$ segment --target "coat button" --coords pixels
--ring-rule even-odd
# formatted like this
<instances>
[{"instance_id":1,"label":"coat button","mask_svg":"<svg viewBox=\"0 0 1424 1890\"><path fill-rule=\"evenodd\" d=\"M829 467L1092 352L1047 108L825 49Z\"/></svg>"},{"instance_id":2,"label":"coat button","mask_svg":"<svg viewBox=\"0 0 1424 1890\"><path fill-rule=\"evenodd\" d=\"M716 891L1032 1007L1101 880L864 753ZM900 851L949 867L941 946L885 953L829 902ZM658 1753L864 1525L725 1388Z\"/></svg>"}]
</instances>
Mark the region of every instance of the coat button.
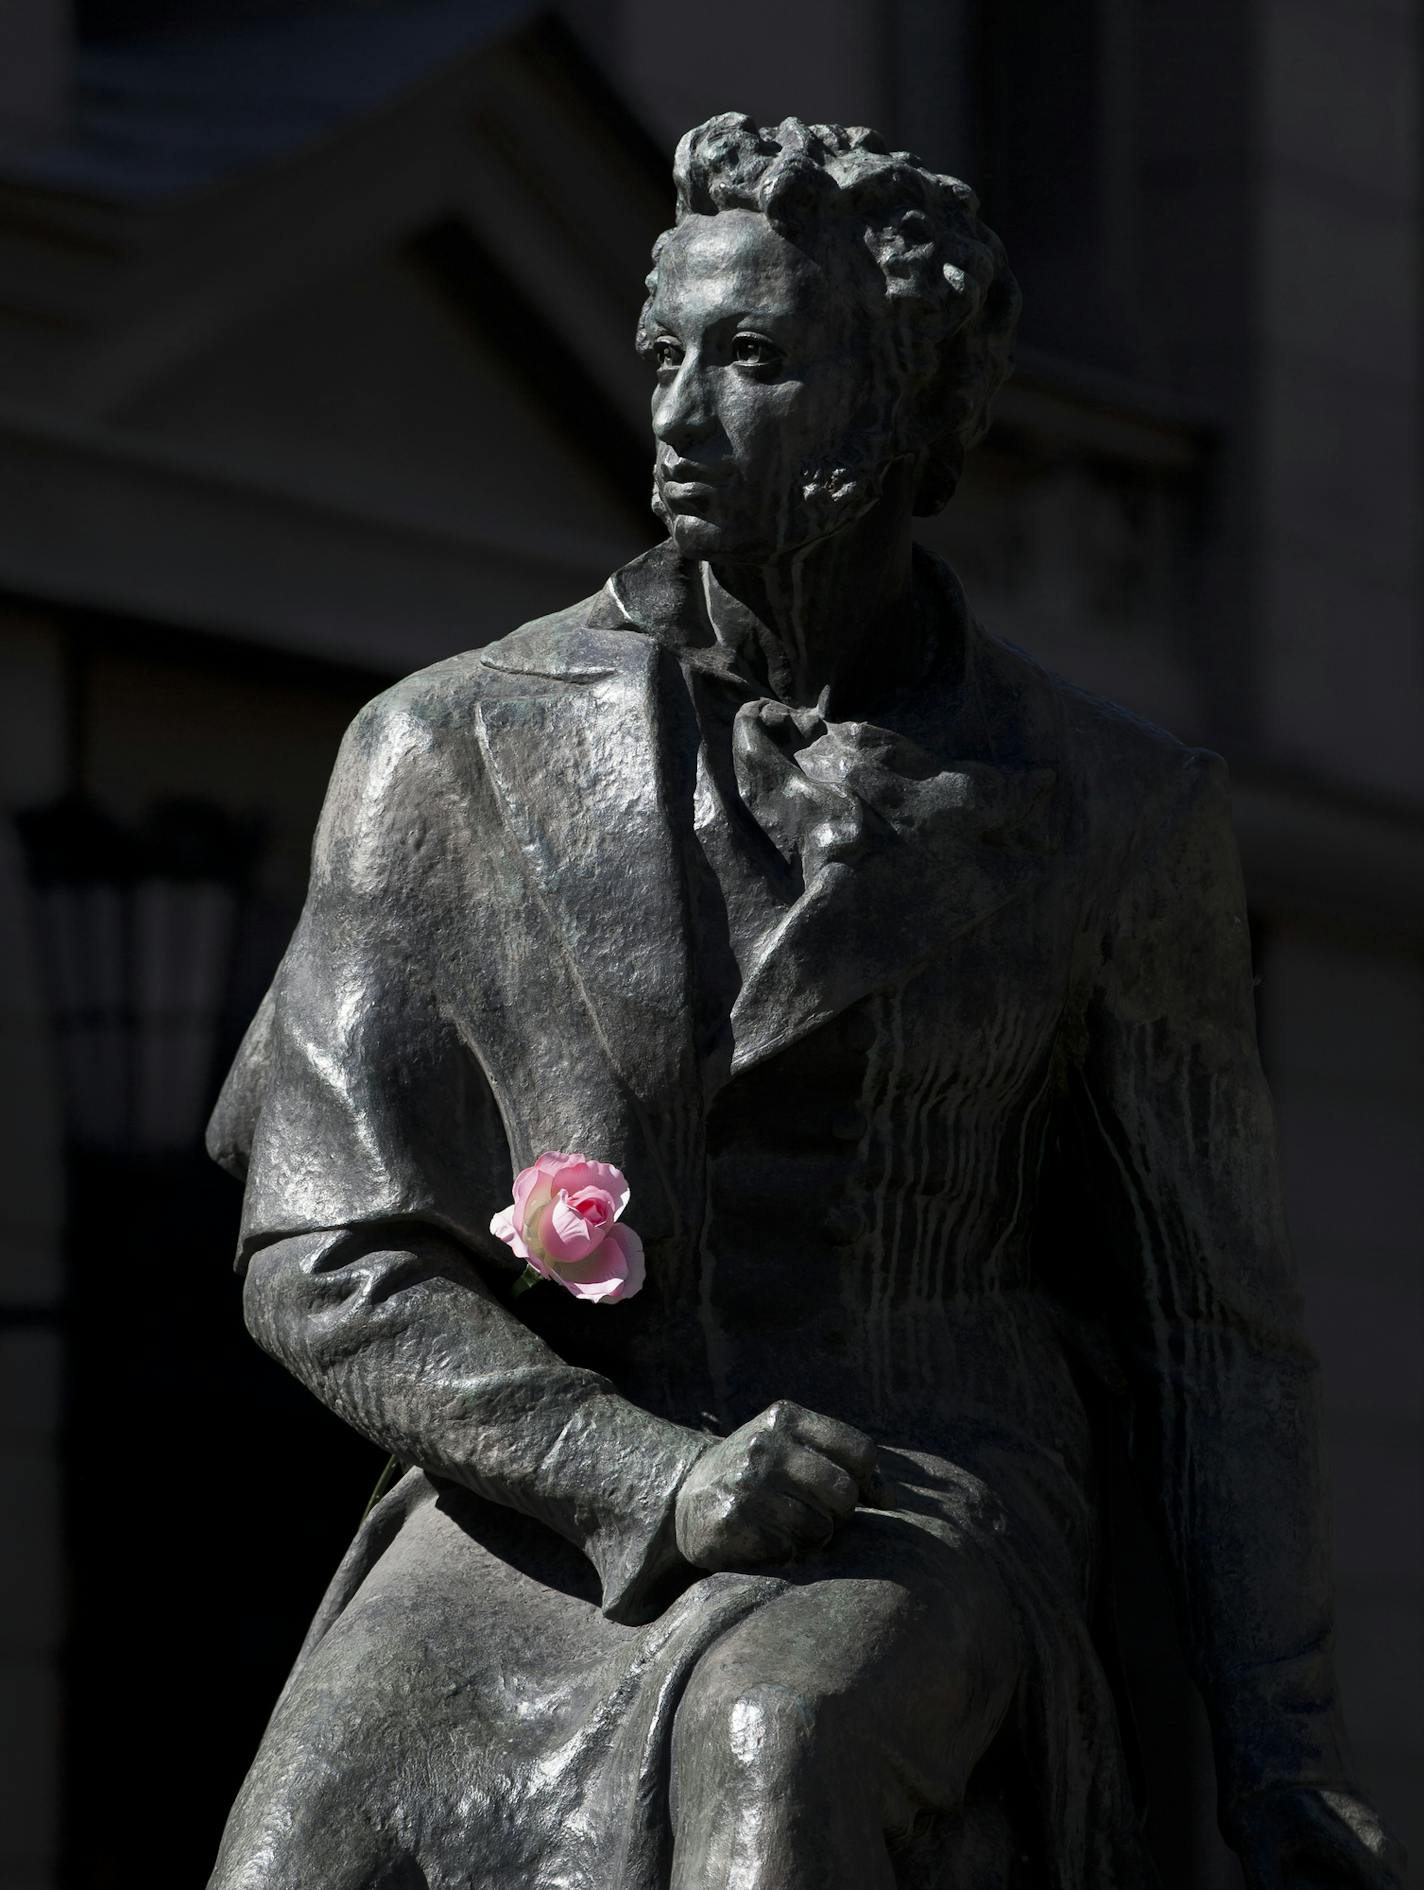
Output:
<instances>
[{"instance_id":1,"label":"coat button","mask_svg":"<svg viewBox=\"0 0 1424 1890\"><path fill-rule=\"evenodd\" d=\"M856 1143L861 1140L867 1127L866 1119L859 1109L845 1108L835 1111L830 1122L830 1132L835 1139L849 1143Z\"/></svg>"},{"instance_id":2,"label":"coat button","mask_svg":"<svg viewBox=\"0 0 1424 1890\"><path fill-rule=\"evenodd\" d=\"M851 1051L868 1052L876 1042L878 1034L874 1021L864 1009L850 1011L843 1016L840 1027L841 1040Z\"/></svg>"}]
</instances>

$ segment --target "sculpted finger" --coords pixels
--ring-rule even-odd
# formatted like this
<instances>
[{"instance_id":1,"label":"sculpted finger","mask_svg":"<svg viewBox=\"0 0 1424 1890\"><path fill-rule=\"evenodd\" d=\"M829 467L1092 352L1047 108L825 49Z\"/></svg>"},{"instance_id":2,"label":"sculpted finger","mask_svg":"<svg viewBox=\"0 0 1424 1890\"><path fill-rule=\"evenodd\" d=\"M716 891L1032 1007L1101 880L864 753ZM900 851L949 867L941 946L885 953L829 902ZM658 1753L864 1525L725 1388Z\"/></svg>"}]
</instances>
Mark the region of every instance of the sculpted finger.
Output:
<instances>
[{"instance_id":1,"label":"sculpted finger","mask_svg":"<svg viewBox=\"0 0 1424 1890\"><path fill-rule=\"evenodd\" d=\"M861 1502L864 1507L884 1511L892 1511L901 1507L900 1486L877 1469L868 1480L861 1490Z\"/></svg>"},{"instance_id":2,"label":"sculpted finger","mask_svg":"<svg viewBox=\"0 0 1424 1890\"><path fill-rule=\"evenodd\" d=\"M818 1505L786 1492L770 1491L762 1499L766 1506L764 1527L767 1544L778 1544L778 1553L774 1555L769 1551L763 1559L788 1559L825 1547L835 1534L836 1519Z\"/></svg>"},{"instance_id":3,"label":"sculpted finger","mask_svg":"<svg viewBox=\"0 0 1424 1890\"><path fill-rule=\"evenodd\" d=\"M841 1467L855 1482L862 1495L869 1495L877 1474L877 1448L872 1439L854 1427L820 1413L801 1411L794 1428L800 1441Z\"/></svg>"},{"instance_id":4,"label":"sculpted finger","mask_svg":"<svg viewBox=\"0 0 1424 1890\"><path fill-rule=\"evenodd\" d=\"M825 1454L798 1444L790 1449L782 1466L780 1481L787 1493L819 1509L836 1521L853 1513L861 1498L861 1489L855 1478L837 1462Z\"/></svg>"},{"instance_id":5,"label":"sculpted finger","mask_svg":"<svg viewBox=\"0 0 1424 1890\"><path fill-rule=\"evenodd\" d=\"M735 1570L795 1559L799 1555L824 1546L834 1533L835 1521L819 1509L786 1492L763 1489L754 1498L738 1502L697 1535L696 1552L688 1558L709 1570Z\"/></svg>"}]
</instances>

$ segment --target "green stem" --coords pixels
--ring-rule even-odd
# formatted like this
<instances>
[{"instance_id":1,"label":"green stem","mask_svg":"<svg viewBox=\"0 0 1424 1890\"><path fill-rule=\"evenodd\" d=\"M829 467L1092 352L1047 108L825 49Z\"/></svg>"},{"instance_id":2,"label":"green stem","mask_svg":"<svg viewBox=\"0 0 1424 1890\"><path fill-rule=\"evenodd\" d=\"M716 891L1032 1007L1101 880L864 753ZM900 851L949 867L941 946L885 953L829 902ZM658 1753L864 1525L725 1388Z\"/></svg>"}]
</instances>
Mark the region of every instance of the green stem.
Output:
<instances>
[{"instance_id":1,"label":"green stem","mask_svg":"<svg viewBox=\"0 0 1424 1890\"><path fill-rule=\"evenodd\" d=\"M403 1471L403 1466L395 1456L390 1456L387 1460L364 1509L361 1520L363 1524L377 1505L398 1479Z\"/></svg>"}]
</instances>

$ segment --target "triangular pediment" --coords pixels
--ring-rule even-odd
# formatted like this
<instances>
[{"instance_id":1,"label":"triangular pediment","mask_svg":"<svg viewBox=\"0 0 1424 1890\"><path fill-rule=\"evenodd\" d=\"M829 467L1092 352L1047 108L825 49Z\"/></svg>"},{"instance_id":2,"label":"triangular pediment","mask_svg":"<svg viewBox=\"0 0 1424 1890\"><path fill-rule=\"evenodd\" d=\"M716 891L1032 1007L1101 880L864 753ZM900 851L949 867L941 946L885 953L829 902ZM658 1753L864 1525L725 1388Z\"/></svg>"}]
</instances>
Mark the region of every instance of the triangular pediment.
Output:
<instances>
[{"instance_id":1,"label":"triangular pediment","mask_svg":"<svg viewBox=\"0 0 1424 1890\"><path fill-rule=\"evenodd\" d=\"M56 480L72 516L49 556L42 519L0 533L0 581L10 588L288 642L320 642L322 623L341 621L385 668L486 638L595 584L656 534L646 507L646 376L631 347L650 243L671 210L665 165L563 30L544 22L505 32L434 66L378 104L198 189L102 195L12 173L1 183L0 450L17 490L53 507ZM77 534L94 552L84 572L59 553Z\"/></svg>"}]
</instances>

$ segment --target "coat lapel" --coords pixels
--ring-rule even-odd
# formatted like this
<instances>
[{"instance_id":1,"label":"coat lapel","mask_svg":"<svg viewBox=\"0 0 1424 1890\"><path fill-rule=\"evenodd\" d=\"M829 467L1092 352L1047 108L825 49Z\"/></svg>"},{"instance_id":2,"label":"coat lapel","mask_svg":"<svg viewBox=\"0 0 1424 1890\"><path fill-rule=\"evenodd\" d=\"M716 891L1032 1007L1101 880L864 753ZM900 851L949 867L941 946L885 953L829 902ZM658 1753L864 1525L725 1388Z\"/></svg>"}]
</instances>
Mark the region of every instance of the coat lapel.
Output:
<instances>
[{"instance_id":1,"label":"coat lapel","mask_svg":"<svg viewBox=\"0 0 1424 1890\"><path fill-rule=\"evenodd\" d=\"M594 1026L593 1057L602 1058L637 1102L647 1145L659 1163L675 1220L687 1202L700 1140L701 1081L694 1054L687 917L683 873L669 813L665 747L660 739L659 650L645 638L580 623L557 638L534 635L509 639L483 657L484 666L509 678L504 689L488 692L478 708L479 740L506 826L517 846L532 890L546 910ZM569 1083L606 1080L573 1040L570 1046ZM567 1029L568 1020L546 1020L551 1030ZM590 1151L617 1161L620 1151Z\"/></svg>"},{"instance_id":2,"label":"coat lapel","mask_svg":"<svg viewBox=\"0 0 1424 1890\"><path fill-rule=\"evenodd\" d=\"M1048 769L1007 776L984 764L966 763L940 776L941 801L922 824L902 833L874 829L866 849L851 860L826 863L764 946L733 1006L734 1073L744 1070L783 1050L874 991L898 982L1025 894L1038 876L1039 862L1023 842L1024 825L1034 818L1054 778Z\"/></svg>"},{"instance_id":3,"label":"coat lapel","mask_svg":"<svg viewBox=\"0 0 1424 1890\"><path fill-rule=\"evenodd\" d=\"M986 635L969 614L959 582L950 568L920 551L917 581L936 590L946 649L962 651L962 662L942 664L914 704L910 718L928 781L907 781L888 819L878 817L872 795L861 849L846 861L829 860L809 879L804 894L765 943L732 1008L733 1072L745 1070L786 1048L873 992L899 982L1022 898L1037 884L1060 842L1064 805L1054 769L1035 765L1044 755L1061 753L1061 711L1038 670Z\"/></svg>"}]
</instances>

